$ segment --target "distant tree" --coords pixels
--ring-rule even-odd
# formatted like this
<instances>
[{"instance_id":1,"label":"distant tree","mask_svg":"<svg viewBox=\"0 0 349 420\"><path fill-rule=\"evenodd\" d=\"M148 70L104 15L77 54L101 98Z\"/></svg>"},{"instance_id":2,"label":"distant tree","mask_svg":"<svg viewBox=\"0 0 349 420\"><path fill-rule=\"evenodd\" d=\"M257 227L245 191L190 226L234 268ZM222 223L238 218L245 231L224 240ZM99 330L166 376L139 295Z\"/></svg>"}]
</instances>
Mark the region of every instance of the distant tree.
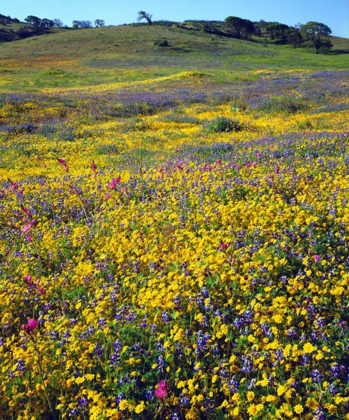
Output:
<instances>
[{"instance_id":1,"label":"distant tree","mask_svg":"<svg viewBox=\"0 0 349 420\"><path fill-rule=\"evenodd\" d=\"M62 27L64 26L63 22L59 19L55 18L57 19L53 19L54 25L54 27Z\"/></svg>"},{"instance_id":2,"label":"distant tree","mask_svg":"<svg viewBox=\"0 0 349 420\"><path fill-rule=\"evenodd\" d=\"M232 28L235 31L237 38L247 37L254 32L254 24L250 20L239 18L241 17L239 17L230 16L225 19L225 24L228 28Z\"/></svg>"},{"instance_id":3,"label":"distant tree","mask_svg":"<svg viewBox=\"0 0 349 420\"><path fill-rule=\"evenodd\" d=\"M84 28L82 29L88 28L92 28L92 23L91 21L87 21L83 20L81 21L75 20L72 22L73 28Z\"/></svg>"},{"instance_id":4,"label":"distant tree","mask_svg":"<svg viewBox=\"0 0 349 420\"><path fill-rule=\"evenodd\" d=\"M138 14L137 21L139 22L144 19L145 19L151 27L152 24L152 15L144 11L139 11Z\"/></svg>"},{"instance_id":5,"label":"distant tree","mask_svg":"<svg viewBox=\"0 0 349 420\"><path fill-rule=\"evenodd\" d=\"M304 39L310 43L315 49L316 54L319 54L320 49L327 49L333 46L331 42L329 37L332 32L330 28L326 25L322 23L311 21L301 26L301 33Z\"/></svg>"},{"instance_id":6,"label":"distant tree","mask_svg":"<svg viewBox=\"0 0 349 420\"><path fill-rule=\"evenodd\" d=\"M28 15L24 20L24 21L37 27L40 27L41 25L41 19L35 16L32 15Z\"/></svg>"},{"instance_id":7,"label":"distant tree","mask_svg":"<svg viewBox=\"0 0 349 420\"><path fill-rule=\"evenodd\" d=\"M283 24L276 22L275 22L266 26L266 30L267 34L272 40L274 39L281 40L285 41L287 39L286 30L289 29L288 25Z\"/></svg>"},{"instance_id":8,"label":"distant tree","mask_svg":"<svg viewBox=\"0 0 349 420\"><path fill-rule=\"evenodd\" d=\"M292 45L293 45L294 48L297 48L297 46L301 45L303 41L303 38L299 28L291 27L285 31L287 38L287 42Z\"/></svg>"},{"instance_id":9,"label":"distant tree","mask_svg":"<svg viewBox=\"0 0 349 420\"><path fill-rule=\"evenodd\" d=\"M96 19L94 22L95 27L104 27L105 25L105 21L102 19Z\"/></svg>"},{"instance_id":10,"label":"distant tree","mask_svg":"<svg viewBox=\"0 0 349 420\"><path fill-rule=\"evenodd\" d=\"M47 28L52 28L54 25L54 21L46 18L45 18L41 20L41 25L39 26Z\"/></svg>"},{"instance_id":11,"label":"distant tree","mask_svg":"<svg viewBox=\"0 0 349 420\"><path fill-rule=\"evenodd\" d=\"M243 30L243 33L246 38L247 38L255 32L255 30L254 23L251 21L247 19L245 19L245 26Z\"/></svg>"},{"instance_id":12,"label":"distant tree","mask_svg":"<svg viewBox=\"0 0 349 420\"><path fill-rule=\"evenodd\" d=\"M242 32L245 25L245 20L239 17L230 16L225 19L225 23L227 27L232 28L234 29L238 38L241 38Z\"/></svg>"},{"instance_id":13,"label":"distant tree","mask_svg":"<svg viewBox=\"0 0 349 420\"><path fill-rule=\"evenodd\" d=\"M88 21L82 20L84 21L80 21L80 27L83 28L92 28L92 22L87 20Z\"/></svg>"}]
</instances>

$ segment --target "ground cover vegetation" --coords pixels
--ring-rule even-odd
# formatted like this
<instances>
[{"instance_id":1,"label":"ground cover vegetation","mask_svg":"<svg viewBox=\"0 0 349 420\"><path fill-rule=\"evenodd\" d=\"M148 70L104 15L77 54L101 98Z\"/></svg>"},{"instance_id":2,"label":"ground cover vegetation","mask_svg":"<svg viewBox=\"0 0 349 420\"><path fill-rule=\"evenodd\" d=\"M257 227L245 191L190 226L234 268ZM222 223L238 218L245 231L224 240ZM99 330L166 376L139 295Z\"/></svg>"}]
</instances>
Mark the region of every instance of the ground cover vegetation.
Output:
<instances>
[{"instance_id":1,"label":"ground cover vegetation","mask_svg":"<svg viewBox=\"0 0 349 420\"><path fill-rule=\"evenodd\" d=\"M349 72L341 67L342 54L321 57L300 50L298 62L310 64L308 69L291 69L293 46L270 46L273 53L262 59L265 66L251 59L251 50L265 48L244 40L219 39L220 56L212 56L207 34L159 27L149 26L79 30L74 32L51 35L17 43L15 52L2 45L0 63L7 63L0 99L0 292L1 418L18 419L317 419L345 419L349 417L348 322L349 121ZM106 40L97 65L101 82L95 83L90 73L93 61L79 44L81 35L100 30ZM169 44L182 39L192 62L180 61L186 53L173 51L166 56L152 42L167 31ZM219 71L209 66L210 58L223 64L228 58L228 47L235 52L239 66L232 69L233 60ZM108 47L118 34L120 50L116 60ZM148 41L138 55L132 49L142 36ZM278 47L283 69L273 61ZM41 85L32 75L35 71L43 78ZM25 55L26 69L17 58ZM61 39L69 40L68 45L60 46ZM121 79L115 79L115 63ZM130 52L123 51L126 38Z\"/></svg>"}]
</instances>

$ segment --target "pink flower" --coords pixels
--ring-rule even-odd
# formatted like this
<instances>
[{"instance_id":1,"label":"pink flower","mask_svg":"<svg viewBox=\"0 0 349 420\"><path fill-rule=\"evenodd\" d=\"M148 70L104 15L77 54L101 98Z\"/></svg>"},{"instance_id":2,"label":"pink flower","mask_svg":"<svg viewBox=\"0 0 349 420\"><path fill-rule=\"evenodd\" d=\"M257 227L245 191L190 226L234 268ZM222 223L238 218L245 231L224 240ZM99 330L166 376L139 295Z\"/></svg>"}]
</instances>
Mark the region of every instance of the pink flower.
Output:
<instances>
[{"instance_id":1,"label":"pink flower","mask_svg":"<svg viewBox=\"0 0 349 420\"><path fill-rule=\"evenodd\" d=\"M278 166L275 170L275 173L279 174L278 173L280 172L280 168Z\"/></svg>"},{"instance_id":2,"label":"pink flower","mask_svg":"<svg viewBox=\"0 0 349 420\"><path fill-rule=\"evenodd\" d=\"M178 163L177 167L179 170L183 170L183 166L179 164Z\"/></svg>"},{"instance_id":3,"label":"pink flower","mask_svg":"<svg viewBox=\"0 0 349 420\"><path fill-rule=\"evenodd\" d=\"M262 154L258 152L257 155L256 153L257 158L261 158L262 156Z\"/></svg>"},{"instance_id":4,"label":"pink flower","mask_svg":"<svg viewBox=\"0 0 349 420\"><path fill-rule=\"evenodd\" d=\"M316 263L317 262L320 260L320 256L318 255L314 255L314 259Z\"/></svg>"},{"instance_id":5,"label":"pink flower","mask_svg":"<svg viewBox=\"0 0 349 420\"><path fill-rule=\"evenodd\" d=\"M65 171L67 172L68 170L68 166L65 160L63 159L57 158L58 162L63 166Z\"/></svg>"},{"instance_id":6,"label":"pink flower","mask_svg":"<svg viewBox=\"0 0 349 420\"><path fill-rule=\"evenodd\" d=\"M27 325L22 325L21 327L27 334L31 334L34 330L38 324L38 321L37 321L33 319L29 319Z\"/></svg>"},{"instance_id":7,"label":"pink flower","mask_svg":"<svg viewBox=\"0 0 349 420\"><path fill-rule=\"evenodd\" d=\"M118 177L114 179L108 184L108 188L113 189L115 189L117 184L118 183L119 183L121 179L119 178L121 177Z\"/></svg>"},{"instance_id":8,"label":"pink flower","mask_svg":"<svg viewBox=\"0 0 349 420\"><path fill-rule=\"evenodd\" d=\"M28 209L24 208L22 209L24 213L25 213L27 217L30 217L30 211Z\"/></svg>"},{"instance_id":9,"label":"pink flower","mask_svg":"<svg viewBox=\"0 0 349 420\"><path fill-rule=\"evenodd\" d=\"M21 232L26 233L30 230L33 225L35 225L36 221L37 220L33 220L28 224L26 225L21 228Z\"/></svg>"},{"instance_id":10,"label":"pink flower","mask_svg":"<svg viewBox=\"0 0 349 420\"><path fill-rule=\"evenodd\" d=\"M92 161L92 169L95 173L97 169L96 163L95 165L94 161Z\"/></svg>"},{"instance_id":11,"label":"pink flower","mask_svg":"<svg viewBox=\"0 0 349 420\"><path fill-rule=\"evenodd\" d=\"M31 242L32 239L30 235L27 235L26 240L28 243Z\"/></svg>"},{"instance_id":12,"label":"pink flower","mask_svg":"<svg viewBox=\"0 0 349 420\"><path fill-rule=\"evenodd\" d=\"M222 161L220 159L215 162L219 165L223 164L222 163Z\"/></svg>"},{"instance_id":13,"label":"pink flower","mask_svg":"<svg viewBox=\"0 0 349 420\"><path fill-rule=\"evenodd\" d=\"M27 286L31 285L32 277L31 275L27 275L29 276L25 276L23 279Z\"/></svg>"},{"instance_id":14,"label":"pink flower","mask_svg":"<svg viewBox=\"0 0 349 420\"><path fill-rule=\"evenodd\" d=\"M161 380L158 384L158 386L156 390L155 389L155 394L159 399L163 398L167 395L166 384L165 380Z\"/></svg>"},{"instance_id":15,"label":"pink flower","mask_svg":"<svg viewBox=\"0 0 349 420\"><path fill-rule=\"evenodd\" d=\"M221 244L219 249L222 250L228 249L230 245L229 243L223 243Z\"/></svg>"},{"instance_id":16,"label":"pink flower","mask_svg":"<svg viewBox=\"0 0 349 420\"><path fill-rule=\"evenodd\" d=\"M37 280L36 285L36 287L40 295L44 294L44 290L43 288L39 288L40 280Z\"/></svg>"}]
</instances>

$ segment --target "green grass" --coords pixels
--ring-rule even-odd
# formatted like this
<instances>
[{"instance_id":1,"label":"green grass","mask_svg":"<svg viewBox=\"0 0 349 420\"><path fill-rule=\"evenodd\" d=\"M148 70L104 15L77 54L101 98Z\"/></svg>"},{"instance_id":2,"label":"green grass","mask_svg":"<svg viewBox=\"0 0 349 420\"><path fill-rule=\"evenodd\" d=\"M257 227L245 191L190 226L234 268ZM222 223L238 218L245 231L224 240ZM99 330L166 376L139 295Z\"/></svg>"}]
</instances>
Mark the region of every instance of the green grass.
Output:
<instances>
[{"instance_id":1,"label":"green grass","mask_svg":"<svg viewBox=\"0 0 349 420\"><path fill-rule=\"evenodd\" d=\"M313 51L303 48L294 49L287 45L265 44L256 40L247 41L209 34L199 30L189 30L181 27L141 26L126 25L114 27L95 28L83 30L58 30L54 33L25 39L14 42L0 43L0 71L3 77L0 81L1 90L35 90L43 88L84 86L117 82L129 82L175 74L184 71L205 71L214 76L218 82L237 80L253 80L255 76L253 72L257 70L283 71L293 69L321 70L328 69L347 69L349 46L349 39L332 37L334 48L330 54L315 55ZM160 39L167 39L169 47L160 47L153 44Z\"/></svg>"}]
</instances>

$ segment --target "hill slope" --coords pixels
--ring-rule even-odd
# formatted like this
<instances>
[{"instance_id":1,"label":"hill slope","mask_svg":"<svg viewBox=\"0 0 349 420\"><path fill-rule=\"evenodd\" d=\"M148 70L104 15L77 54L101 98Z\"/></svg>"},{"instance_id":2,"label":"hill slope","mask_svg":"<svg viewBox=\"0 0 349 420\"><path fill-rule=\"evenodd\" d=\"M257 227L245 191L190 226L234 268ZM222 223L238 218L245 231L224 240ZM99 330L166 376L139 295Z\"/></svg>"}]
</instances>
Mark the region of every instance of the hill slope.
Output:
<instances>
[{"instance_id":1,"label":"hill slope","mask_svg":"<svg viewBox=\"0 0 349 420\"><path fill-rule=\"evenodd\" d=\"M240 74L258 70L313 69L330 69L347 68L349 40L333 37L334 51L327 55L315 55L312 51L301 48L297 49L287 45L264 44L256 41L247 41L176 27L167 28L156 26L128 26L123 26L64 31L25 39L12 43L4 43L0 45L0 72L4 74L1 83L3 89L59 87L76 86L147 79L149 77L169 75L188 70L197 70L209 72L223 79L232 73ZM166 39L168 46L159 46Z\"/></svg>"}]
</instances>

